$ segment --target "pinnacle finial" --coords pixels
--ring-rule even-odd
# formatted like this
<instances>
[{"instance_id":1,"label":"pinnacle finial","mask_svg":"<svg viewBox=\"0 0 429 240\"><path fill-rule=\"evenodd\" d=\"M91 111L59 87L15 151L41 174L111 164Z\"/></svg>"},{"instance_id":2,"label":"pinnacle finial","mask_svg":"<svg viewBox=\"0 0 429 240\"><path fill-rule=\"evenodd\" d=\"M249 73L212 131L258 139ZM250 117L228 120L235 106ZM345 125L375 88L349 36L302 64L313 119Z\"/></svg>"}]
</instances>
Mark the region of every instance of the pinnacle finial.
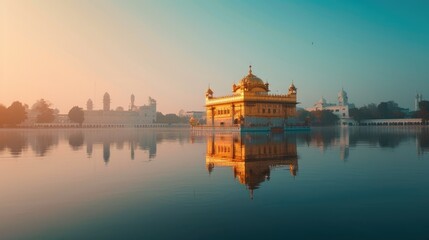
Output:
<instances>
[{"instance_id":1,"label":"pinnacle finial","mask_svg":"<svg viewBox=\"0 0 429 240\"><path fill-rule=\"evenodd\" d=\"M252 74L252 67L253 66L249 65L249 74Z\"/></svg>"}]
</instances>

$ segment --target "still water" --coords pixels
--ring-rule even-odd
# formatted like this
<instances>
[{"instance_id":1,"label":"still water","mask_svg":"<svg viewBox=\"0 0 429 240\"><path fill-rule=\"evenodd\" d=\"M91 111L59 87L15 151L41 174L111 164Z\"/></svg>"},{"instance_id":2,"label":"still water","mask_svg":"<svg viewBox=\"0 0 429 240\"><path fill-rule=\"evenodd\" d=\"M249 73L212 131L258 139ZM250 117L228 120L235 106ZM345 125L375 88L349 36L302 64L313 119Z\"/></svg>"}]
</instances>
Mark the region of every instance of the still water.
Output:
<instances>
[{"instance_id":1,"label":"still water","mask_svg":"<svg viewBox=\"0 0 429 240\"><path fill-rule=\"evenodd\" d=\"M309 132L278 134L212 134L192 133L188 130L114 129L68 130L0 130L0 239L272 239L429 239L429 130L425 128L350 128L313 129Z\"/></svg>"}]
</instances>

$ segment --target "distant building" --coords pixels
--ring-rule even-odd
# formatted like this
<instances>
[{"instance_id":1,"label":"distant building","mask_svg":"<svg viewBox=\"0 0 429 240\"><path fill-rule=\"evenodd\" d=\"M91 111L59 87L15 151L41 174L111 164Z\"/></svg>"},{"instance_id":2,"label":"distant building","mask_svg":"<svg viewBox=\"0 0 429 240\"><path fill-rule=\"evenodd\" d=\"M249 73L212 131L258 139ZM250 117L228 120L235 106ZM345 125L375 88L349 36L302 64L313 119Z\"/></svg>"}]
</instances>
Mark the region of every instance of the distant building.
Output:
<instances>
[{"instance_id":1,"label":"distant building","mask_svg":"<svg viewBox=\"0 0 429 240\"><path fill-rule=\"evenodd\" d=\"M103 97L103 110L92 110L92 101L90 98L87 103L87 110L84 111L84 119L83 126L90 127L103 126L108 127L121 126L119 127L128 126L132 126L144 124L151 124L156 122L156 101L149 96L148 105L139 106L135 106L135 99L134 95L131 95L131 100L130 107L128 111L126 111L121 107L116 108L116 111L110 110L110 95L106 92Z\"/></svg>"},{"instance_id":2,"label":"distant building","mask_svg":"<svg viewBox=\"0 0 429 240\"><path fill-rule=\"evenodd\" d=\"M328 103L323 97L317 102L313 105L313 107L306 108L306 110L311 112L315 111L319 111L326 110L330 111L334 114L340 119L340 123L341 125L345 125L354 124L354 120L351 119L349 115L349 109L353 107L354 107L354 105L349 103L347 93L343 90L345 89L341 89L341 90L338 94L338 104Z\"/></svg>"},{"instance_id":3,"label":"distant building","mask_svg":"<svg viewBox=\"0 0 429 240\"><path fill-rule=\"evenodd\" d=\"M418 94L417 92L415 99L415 111L419 111L419 104L422 100L423 102L423 99L422 94Z\"/></svg>"},{"instance_id":4,"label":"distant building","mask_svg":"<svg viewBox=\"0 0 429 240\"><path fill-rule=\"evenodd\" d=\"M87 109L88 111L92 111L93 109L93 103L91 99L88 99L87 104Z\"/></svg>"},{"instance_id":5,"label":"distant building","mask_svg":"<svg viewBox=\"0 0 429 240\"><path fill-rule=\"evenodd\" d=\"M242 78L239 83L232 86L232 95L218 97L214 97L212 89L208 88L206 92L206 116L207 126L234 126L255 127L259 126L266 127L284 127L287 119L296 115L297 94L297 90L293 83L290 86L287 94L269 94L269 84L251 73L253 72L250 65L248 75Z\"/></svg>"},{"instance_id":6,"label":"distant building","mask_svg":"<svg viewBox=\"0 0 429 240\"><path fill-rule=\"evenodd\" d=\"M110 95L106 92L103 97L103 111L110 111L110 105L111 101L110 99Z\"/></svg>"},{"instance_id":7,"label":"distant building","mask_svg":"<svg viewBox=\"0 0 429 240\"><path fill-rule=\"evenodd\" d=\"M188 111L184 113L184 117L185 116L189 118L193 118L198 120L201 121L205 120L206 116L206 113L203 111Z\"/></svg>"}]
</instances>

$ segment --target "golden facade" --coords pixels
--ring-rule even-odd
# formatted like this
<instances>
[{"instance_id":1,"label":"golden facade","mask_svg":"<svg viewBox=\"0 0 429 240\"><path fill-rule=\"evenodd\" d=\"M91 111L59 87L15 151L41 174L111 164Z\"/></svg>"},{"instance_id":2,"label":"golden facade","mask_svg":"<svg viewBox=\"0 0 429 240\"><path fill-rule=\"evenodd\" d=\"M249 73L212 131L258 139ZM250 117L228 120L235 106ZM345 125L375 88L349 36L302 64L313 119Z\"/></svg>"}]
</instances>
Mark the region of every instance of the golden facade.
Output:
<instances>
[{"instance_id":1,"label":"golden facade","mask_svg":"<svg viewBox=\"0 0 429 240\"><path fill-rule=\"evenodd\" d=\"M232 90L233 94L229 96L213 97L213 90L209 88L206 92L206 117L208 126L233 126L256 127L260 126L275 127L281 127L285 126L287 119L296 115L297 94L297 90L293 83L290 86L287 94L269 94L269 84L265 82L252 73L251 65L249 68L249 72L239 83L232 86Z\"/></svg>"},{"instance_id":2,"label":"golden facade","mask_svg":"<svg viewBox=\"0 0 429 240\"><path fill-rule=\"evenodd\" d=\"M298 160L296 142L292 139L288 139L283 135L273 138L265 134L258 134L246 135L230 133L226 134L214 134L207 137L206 166L210 174L216 167L231 167L235 178L242 184L246 185L253 194L253 190L258 188L261 183L270 178L271 169L281 167L285 167L289 168L291 176L296 176L298 168Z\"/></svg>"}]
</instances>

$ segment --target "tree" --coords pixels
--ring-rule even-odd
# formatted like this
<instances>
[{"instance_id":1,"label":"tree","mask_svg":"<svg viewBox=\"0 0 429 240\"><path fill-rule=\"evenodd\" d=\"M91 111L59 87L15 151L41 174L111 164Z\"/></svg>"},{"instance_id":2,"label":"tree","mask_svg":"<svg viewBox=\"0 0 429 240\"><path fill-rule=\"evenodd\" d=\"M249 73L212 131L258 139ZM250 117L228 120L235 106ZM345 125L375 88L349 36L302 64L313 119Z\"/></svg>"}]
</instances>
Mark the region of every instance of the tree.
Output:
<instances>
[{"instance_id":1,"label":"tree","mask_svg":"<svg viewBox=\"0 0 429 240\"><path fill-rule=\"evenodd\" d=\"M299 122L305 125L310 125L311 121L314 120L314 116L310 112L303 109L298 109L296 115Z\"/></svg>"},{"instance_id":2,"label":"tree","mask_svg":"<svg viewBox=\"0 0 429 240\"><path fill-rule=\"evenodd\" d=\"M81 127L84 120L84 114L83 109L77 106L75 106L71 108L68 114L68 116L71 122L78 123Z\"/></svg>"},{"instance_id":3,"label":"tree","mask_svg":"<svg viewBox=\"0 0 429 240\"><path fill-rule=\"evenodd\" d=\"M166 123L170 124L175 123L189 123L189 117L183 116L184 117L179 117L179 116L173 113L170 113L165 115L160 112L157 112L156 115L157 123Z\"/></svg>"},{"instance_id":4,"label":"tree","mask_svg":"<svg viewBox=\"0 0 429 240\"><path fill-rule=\"evenodd\" d=\"M398 118L402 118L406 115L403 112L404 109L400 107L399 106L396 102L392 101L387 101L389 102L381 102L377 107L380 117L381 118L387 119Z\"/></svg>"},{"instance_id":5,"label":"tree","mask_svg":"<svg viewBox=\"0 0 429 240\"><path fill-rule=\"evenodd\" d=\"M6 123L10 124L10 125L14 126L21 123L27 118L27 114L25 108L20 101L14 101L7 109L6 119Z\"/></svg>"},{"instance_id":6,"label":"tree","mask_svg":"<svg viewBox=\"0 0 429 240\"><path fill-rule=\"evenodd\" d=\"M321 111L317 111L311 112L315 119L317 124L322 126L335 125L338 121L339 119L337 115L328 110L323 110Z\"/></svg>"},{"instance_id":7,"label":"tree","mask_svg":"<svg viewBox=\"0 0 429 240\"><path fill-rule=\"evenodd\" d=\"M5 124L7 123L7 108L5 106L1 105L0 106L0 127L1 127Z\"/></svg>"},{"instance_id":8,"label":"tree","mask_svg":"<svg viewBox=\"0 0 429 240\"><path fill-rule=\"evenodd\" d=\"M350 115L355 121L360 122L361 120L370 119L375 119L380 118L380 114L379 109L377 105L373 103L366 105L358 109L356 108L350 109L349 112Z\"/></svg>"},{"instance_id":9,"label":"tree","mask_svg":"<svg viewBox=\"0 0 429 240\"><path fill-rule=\"evenodd\" d=\"M355 108L351 108L353 109L349 109L349 113L350 117L354 119L355 121L359 123L360 121L364 119L361 111L359 110L361 109Z\"/></svg>"},{"instance_id":10,"label":"tree","mask_svg":"<svg viewBox=\"0 0 429 240\"><path fill-rule=\"evenodd\" d=\"M36 122L39 123L49 123L53 122L55 118L54 111L52 108L49 107L52 105L43 99L41 99L38 101L33 105L32 110L37 112L38 114L36 118Z\"/></svg>"}]
</instances>

